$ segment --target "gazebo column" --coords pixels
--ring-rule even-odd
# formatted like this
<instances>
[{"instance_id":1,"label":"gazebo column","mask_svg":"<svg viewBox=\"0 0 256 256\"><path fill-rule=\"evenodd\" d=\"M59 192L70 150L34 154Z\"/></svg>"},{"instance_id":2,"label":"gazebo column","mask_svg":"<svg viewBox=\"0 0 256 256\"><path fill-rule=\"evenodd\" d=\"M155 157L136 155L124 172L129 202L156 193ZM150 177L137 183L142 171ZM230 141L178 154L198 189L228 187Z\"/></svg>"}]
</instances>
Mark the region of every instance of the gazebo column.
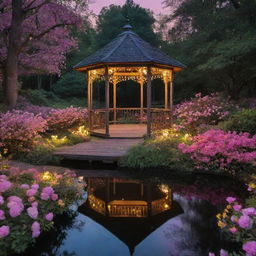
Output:
<instances>
[{"instance_id":1,"label":"gazebo column","mask_svg":"<svg viewBox=\"0 0 256 256\"><path fill-rule=\"evenodd\" d=\"M144 109L143 111L144 107L144 82L142 78L140 81L140 123L144 122L143 121L143 117Z\"/></svg>"},{"instance_id":2,"label":"gazebo column","mask_svg":"<svg viewBox=\"0 0 256 256\"><path fill-rule=\"evenodd\" d=\"M165 109L168 109L168 79L166 78L164 78L165 93Z\"/></svg>"},{"instance_id":3,"label":"gazebo column","mask_svg":"<svg viewBox=\"0 0 256 256\"><path fill-rule=\"evenodd\" d=\"M105 128L106 136L109 136L110 135L109 130L109 76L108 67L106 67L105 70Z\"/></svg>"},{"instance_id":4,"label":"gazebo column","mask_svg":"<svg viewBox=\"0 0 256 256\"><path fill-rule=\"evenodd\" d=\"M173 71L171 72L170 81L170 111L171 125L173 125Z\"/></svg>"},{"instance_id":5,"label":"gazebo column","mask_svg":"<svg viewBox=\"0 0 256 256\"><path fill-rule=\"evenodd\" d=\"M151 79L152 75L151 72L151 68L149 67L147 67L147 136L151 136L151 109L152 101L151 103L152 88L152 84Z\"/></svg>"},{"instance_id":6,"label":"gazebo column","mask_svg":"<svg viewBox=\"0 0 256 256\"><path fill-rule=\"evenodd\" d=\"M114 119L114 123L116 123L117 119L117 111L116 106L117 108L117 103L116 99L117 99L116 93L116 89L117 81L115 78L113 81L113 103Z\"/></svg>"},{"instance_id":7,"label":"gazebo column","mask_svg":"<svg viewBox=\"0 0 256 256\"><path fill-rule=\"evenodd\" d=\"M88 71L87 74L87 102L88 114L89 126L89 130L93 129L92 128L92 120L91 105L90 100L91 102L91 80L90 71Z\"/></svg>"}]
</instances>

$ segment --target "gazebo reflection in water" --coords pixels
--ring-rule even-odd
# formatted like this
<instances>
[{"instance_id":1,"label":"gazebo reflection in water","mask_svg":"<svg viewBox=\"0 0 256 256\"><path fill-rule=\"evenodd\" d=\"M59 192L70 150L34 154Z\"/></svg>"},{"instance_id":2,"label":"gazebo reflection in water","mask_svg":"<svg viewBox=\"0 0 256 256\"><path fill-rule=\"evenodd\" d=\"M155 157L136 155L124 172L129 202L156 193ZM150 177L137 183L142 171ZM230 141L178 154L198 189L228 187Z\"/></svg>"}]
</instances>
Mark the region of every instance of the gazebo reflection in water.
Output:
<instances>
[{"instance_id":1,"label":"gazebo reflection in water","mask_svg":"<svg viewBox=\"0 0 256 256\"><path fill-rule=\"evenodd\" d=\"M173 191L169 186L162 184L160 185L143 183L137 180L134 180L122 178L88 178L87 182L88 186L88 196L87 201L83 205L79 207L79 212L89 217L100 224L125 243L129 248L131 255L133 252L135 247L155 230L167 221L183 212L182 208L173 199Z\"/></svg>"}]
</instances>

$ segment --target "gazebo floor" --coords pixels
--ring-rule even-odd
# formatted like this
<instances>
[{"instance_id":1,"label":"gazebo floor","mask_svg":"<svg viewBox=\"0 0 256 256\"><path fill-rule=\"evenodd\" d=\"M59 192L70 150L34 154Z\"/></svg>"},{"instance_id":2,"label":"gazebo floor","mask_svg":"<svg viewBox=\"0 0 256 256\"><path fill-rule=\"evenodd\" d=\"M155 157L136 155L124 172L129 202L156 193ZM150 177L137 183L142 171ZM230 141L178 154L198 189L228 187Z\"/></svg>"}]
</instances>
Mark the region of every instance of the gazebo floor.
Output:
<instances>
[{"instance_id":1,"label":"gazebo floor","mask_svg":"<svg viewBox=\"0 0 256 256\"><path fill-rule=\"evenodd\" d=\"M141 138L146 134L147 130L147 126L144 124L114 124L109 126L110 132L110 137L107 138L122 139L134 139ZM104 137L105 130L103 129L96 129L92 131L92 135L98 136L102 136Z\"/></svg>"}]
</instances>

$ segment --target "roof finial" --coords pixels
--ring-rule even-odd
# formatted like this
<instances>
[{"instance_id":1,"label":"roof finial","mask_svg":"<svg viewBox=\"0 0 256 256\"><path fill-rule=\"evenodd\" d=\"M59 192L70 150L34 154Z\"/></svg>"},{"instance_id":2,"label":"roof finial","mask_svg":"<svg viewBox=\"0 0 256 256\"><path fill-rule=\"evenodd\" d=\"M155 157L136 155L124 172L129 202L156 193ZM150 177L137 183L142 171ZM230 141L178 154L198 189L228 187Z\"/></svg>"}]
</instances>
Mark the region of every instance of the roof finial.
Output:
<instances>
[{"instance_id":1,"label":"roof finial","mask_svg":"<svg viewBox=\"0 0 256 256\"><path fill-rule=\"evenodd\" d=\"M123 26L123 29L126 30L131 30L132 28L133 27L129 24L130 20L127 14L126 19L127 24Z\"/></svg>"}]
</instances>

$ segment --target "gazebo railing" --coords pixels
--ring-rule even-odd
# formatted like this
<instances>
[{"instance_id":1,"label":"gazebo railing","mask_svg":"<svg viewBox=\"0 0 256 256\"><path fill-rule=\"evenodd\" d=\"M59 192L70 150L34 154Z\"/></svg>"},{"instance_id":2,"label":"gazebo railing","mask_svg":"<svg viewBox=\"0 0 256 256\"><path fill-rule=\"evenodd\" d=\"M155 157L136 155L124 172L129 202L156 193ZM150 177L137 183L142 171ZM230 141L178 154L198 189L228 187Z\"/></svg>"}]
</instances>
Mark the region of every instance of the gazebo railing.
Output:
<instances>
[{"instance_id":1,"label":"gazebo railing","mask_svg":"<svg viewBox=\"0 0 256 256\"><path fill-rule=\"evenodd\" d=\"M110 111L110 123L142 123L146 122L146 110L144 107L143 109L139 108L111 108Z\"/></svg>"},{"instance_id":2,"label":"gazebo railing","mask_svg":"<svg viewBox=\"0 0 256 256\"><path fill-rule=\"evenodd\" d=\"M103 109L100 109L96 110L92 110L91 113L91 127L92 131L94 129L104 129L105 127L106 120L105 115L106 111Z\"/></svg>"},{"instance_id":3,"label":"gazebo railing","mask_svg":"<svg viewBox=\"0 0 256 256\"><path fill-rule=\"evenodd\" d=\"M153 133L160 130L165 129L166 129L170 128L172 124L171 113L169 109L153 109L151 112L151 130Z\"/></svg>"}]
</instances>

